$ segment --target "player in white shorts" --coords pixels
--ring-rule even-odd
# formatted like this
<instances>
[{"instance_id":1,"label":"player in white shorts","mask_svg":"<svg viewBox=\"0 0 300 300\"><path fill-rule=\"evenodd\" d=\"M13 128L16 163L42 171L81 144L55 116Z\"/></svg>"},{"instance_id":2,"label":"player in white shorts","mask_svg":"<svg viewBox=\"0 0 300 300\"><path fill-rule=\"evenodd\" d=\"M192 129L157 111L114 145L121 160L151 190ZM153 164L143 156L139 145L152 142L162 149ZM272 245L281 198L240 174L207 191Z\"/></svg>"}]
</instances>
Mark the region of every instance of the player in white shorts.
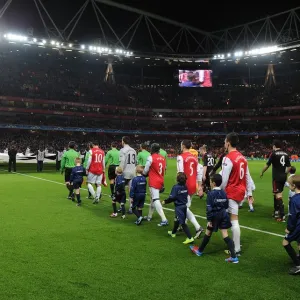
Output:
<instances>
[{"instance_id":1,"label":"player in white shorts","mask_svg":"<svg viewBox=\"0 0 300 300\"><path fill-rule=\"evenodd\" d=\"M129 146L130 140L129 136L124 136L122 139L122 144L123 148L120 150L119 157L119 166L122 168L123 172L124 179L126 180L126 186L128 186L128 191L130 192L132 178L133 179L136 175L137 154L136 152L133 148ZM132 213L131 202L130 200L130 208L128 212L130 214Z\"/></svg>"}]
</instances>

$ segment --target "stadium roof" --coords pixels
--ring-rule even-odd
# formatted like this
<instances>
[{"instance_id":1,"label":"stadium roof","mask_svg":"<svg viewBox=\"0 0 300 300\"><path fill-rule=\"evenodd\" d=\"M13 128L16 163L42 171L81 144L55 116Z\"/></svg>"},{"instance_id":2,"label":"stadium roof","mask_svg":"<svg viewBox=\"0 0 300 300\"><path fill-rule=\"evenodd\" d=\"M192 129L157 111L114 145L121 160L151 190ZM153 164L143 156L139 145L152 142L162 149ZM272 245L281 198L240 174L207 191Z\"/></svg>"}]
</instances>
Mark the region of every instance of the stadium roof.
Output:
<instances>
[{"instance_id":1,"label":"stadium roof","mask_svg":"<svg viewBox=\"0 0 300 300\"><path fill-rule=\"evenodd\" d=\"M174 2L170 5L161 5L162 1L154 0L150 1L72 0L2 0L3 7L0 11L0 23L3 33L11 32L24 34L28 33L36 36L48 38L58 38L62 41L78 41L78 43L96 43L100 45L116 46L136 52L152 53L187 54L207 54L220 53L227 51L243 50L265 46L294 42L300 40L299 34L300 30L300 10L297 8L280 13L279 11L289 8L286 2L259 7L243 5L243 9L240 13L240 7L233 7L227 3L217 5L211 2L196 3L192 5L186 5L182 3L176 6ZM268 18L267 14L277 13ZM243 25L238 25L245 22L250 22ZM234 28L225 29L233 25ZM251 22L253 19L259 21Z\"/></svg>"}]
</instances>

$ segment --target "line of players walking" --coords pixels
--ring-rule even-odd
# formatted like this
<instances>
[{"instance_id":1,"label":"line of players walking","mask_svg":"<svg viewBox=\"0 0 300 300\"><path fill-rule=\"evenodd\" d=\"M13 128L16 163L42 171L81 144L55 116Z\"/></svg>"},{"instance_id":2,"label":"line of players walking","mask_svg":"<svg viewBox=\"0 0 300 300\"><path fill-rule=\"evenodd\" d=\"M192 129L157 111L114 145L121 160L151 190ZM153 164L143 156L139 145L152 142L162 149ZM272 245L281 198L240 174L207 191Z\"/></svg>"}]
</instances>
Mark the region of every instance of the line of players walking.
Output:
<instances>
[{"instance_id":1,"label":"line of players walking","mask_svg":"<svg viewBox=\"0 0 300 300\"><path fill-rule=\"evenodd\" d=\"M87 154L82 165L78 154L75 150L75 142L70 142L68 151L63 155L61 163L61 172L65 174L65 180L69 193L68 198L74 201L77 197L77 206L81 206L80 189L83 182L83 176L87 175L88 190L94 204L100 203L102 185L106 185L105 168L108 164L108 174L111 192L113 212L110 217L117 218L120 211L122 219L126 217L126 186L128 186L130 203L128 213L133 214L137 217L135 224L139 225L144 221L151 221L155 209L161 218L160 227L170 225L163 211L163 205L173 202L175 207L175 217L173 230L167 232L173 239L180 227L187 237L183 244L192 244L189 249L198 256L202 256L213 232L220 230L228 249L226 252L231 256L225 262L238 263L241 254L240 233L238 214L240 206L246 197L249 203L250 211L254 212L252 192L255 188L254 183L250 175L247 160L236 148L239 141L237 133L231 133L226 136L224 145L225 153L216 166L213 157L207 153L205 144L200 150L203 157L203 166L198 163L198 152L193 147L189 140L182 141L181 146L182 153L177 157L177 183L173 187L168 198L160 202L160 196L164 189L164 178L167 168L167 154L155 143L151 145L151 154L146 149L146 145L141 145L141 150L138 155L130 145L130 137L123 137L122 142L123 147L119 152L116 148L116 144L112 143L112 149L105 154L96 141L90 145L90 150ZM284 240L283 245L295 264L295 268L290 270L290 274L300 274L300 266L299 259L290 244L293 240L300 243L300 196L297 192L298 176L294 176L290 181L290 188L296 190L296 194L291 198L291 203L296 203L290 211L290 215L297 214L297 218L290 217L287 229L289 232ZM196 194L202 198L205 191L207 195L207 226L204 237L199 247L194 245L195 239L200 237L204 230L198 222L191 210L192 196ZM277 164L277 151L285 158L280 161L281 166L285 166L284 170L285 178L290 169L289 157L283 155L281 150L274 146L274 151L262 173L263 174L272 163L273 167L273 177ZM274 217L283 221L283 210L278 189L274 195ZM143 218L143 210L145 202L147 187L147 176L150 193L150 203L148 215ZM187 224L188 219L194 227L197 234L193 237ZM223 166L220 174L216 174L219 165ZM230 227L232 231L232 239L227 235ZM300 175L299 177L299 194L300 192ZM96 192L92 186L96 185ZM277 188L281 186L276 182Z\"/></svg>"}]
</instances>

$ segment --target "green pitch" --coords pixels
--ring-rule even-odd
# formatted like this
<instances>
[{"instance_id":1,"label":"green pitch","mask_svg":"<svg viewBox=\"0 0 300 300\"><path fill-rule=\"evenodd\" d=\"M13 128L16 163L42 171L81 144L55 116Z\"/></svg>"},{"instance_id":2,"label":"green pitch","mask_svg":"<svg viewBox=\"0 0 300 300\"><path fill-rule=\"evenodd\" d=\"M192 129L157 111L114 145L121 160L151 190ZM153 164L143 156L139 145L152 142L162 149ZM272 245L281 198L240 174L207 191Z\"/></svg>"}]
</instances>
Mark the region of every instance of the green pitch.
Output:
<instances>
[{"instance_id":1,"label":"green pitch","mask_svg":"<svg viewBox=\"0 0 300 300\"><path fill-rule=\"evenodd\" d=\"M287 275L292 263L281 245L282 237L278 236L284 234L285 224L274 222L271 217L273 202L271 190L271 172L267 171L263 180L258 177L264 162L250 162L250 170L256 185L255 200L255 213L249 213L246 204L240 212L240 224L250 228L242 228L242 236L243 254L238 265L226 264L224 251L225 245L219 233L214 235L203 257L197 257L191 253L188 247L182 244L186 236L181 232L175 239L167 237L167 230L173 226L173 211L165 211L171 224L168 228L158 228L159 219L156 213L152 222L145 222L139 227L134 225L135 218L129 215L126 220L108 218L111 211L110 197L103 196L101 203L95 207L90 200L86 200L87 190L82 190L83 207L79 208L72 202L66 199L67 191L63 185L63 176L51 170L55 166L46 166L45 173L35 173L35 165L18 165L18 171L23 174L9 174L4 171L0 171L0 197L1 201L0 218L1 255L0 266L0 299L58 299L62 300L89 299L147 299L151 300L186 299L297 299L299 295L299 278ZM166 176L166 192L162 197L166 197L176 177L175 160L168 162L168 172ZM192 210L198 216L205 216L205 201L194 196ZM200 224L205 227L206 221L199 218ZM287 194L287 190L284 197L286 205ZM107 187L103 193L109 193ZM148 206L143 213L147 214ZM172 204L166 207L172 209ZM193 233L195 228L190 227Z\"/></svg>"}]
</instances>

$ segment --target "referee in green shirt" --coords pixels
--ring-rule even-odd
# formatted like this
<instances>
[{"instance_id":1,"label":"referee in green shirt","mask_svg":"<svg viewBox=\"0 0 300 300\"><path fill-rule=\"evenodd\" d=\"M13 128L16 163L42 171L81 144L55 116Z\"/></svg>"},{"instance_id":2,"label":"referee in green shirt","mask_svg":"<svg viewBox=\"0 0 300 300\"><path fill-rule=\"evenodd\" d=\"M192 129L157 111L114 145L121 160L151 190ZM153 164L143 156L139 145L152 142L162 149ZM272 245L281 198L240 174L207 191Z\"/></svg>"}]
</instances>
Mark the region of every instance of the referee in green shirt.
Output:
<instances>
[{"instance_id":1,"label":"referee in green shirt","mask_svg":"<svg viewBox=\"0 0 300 300\"><path fill-rule=\"evenodd\" d=\"M145 145L144 143L140 145L140 152L139 152L137 157L138 165L140 165L144 167L145 167L147 160L150 155L150 154L146 149L146 143Z\"/></svg>"},{"instance_id":2,"label":"referee in green shirt","mask_svg":"<svg viewBox=\"0 0 300 300\"><path fill-rule=\"evenodd\" d=\"M66 186L69 191L69 194L68 199L72 199L73 195L73 188L71 184L70 183L70 178L72 170L72 168L76 167L75 160L76 158L80 158L80 153L78 153L75 149L75 145L76 145L74 141L70 141L68 147L70 148L63 155L61 161L61 174L65 173L65 182Z\"/></svg>"},{"instance_id":3,"label":"referee in green shirt","mask_svg":"<svg viewBox=\"0 0 300 300\"><path fill-rule=\"evenodd\" d=\"M116 175L115 170L116 172L116 167L119 166L119 150L117 150L117 144L118 143L114 142L110 145L112 149L108 151L105 157L105 164L106 166L109 165L108 172L108 177L110 181L111 196L113 196L114 192L114 186Z\"/></svg>"}]
</instances>

